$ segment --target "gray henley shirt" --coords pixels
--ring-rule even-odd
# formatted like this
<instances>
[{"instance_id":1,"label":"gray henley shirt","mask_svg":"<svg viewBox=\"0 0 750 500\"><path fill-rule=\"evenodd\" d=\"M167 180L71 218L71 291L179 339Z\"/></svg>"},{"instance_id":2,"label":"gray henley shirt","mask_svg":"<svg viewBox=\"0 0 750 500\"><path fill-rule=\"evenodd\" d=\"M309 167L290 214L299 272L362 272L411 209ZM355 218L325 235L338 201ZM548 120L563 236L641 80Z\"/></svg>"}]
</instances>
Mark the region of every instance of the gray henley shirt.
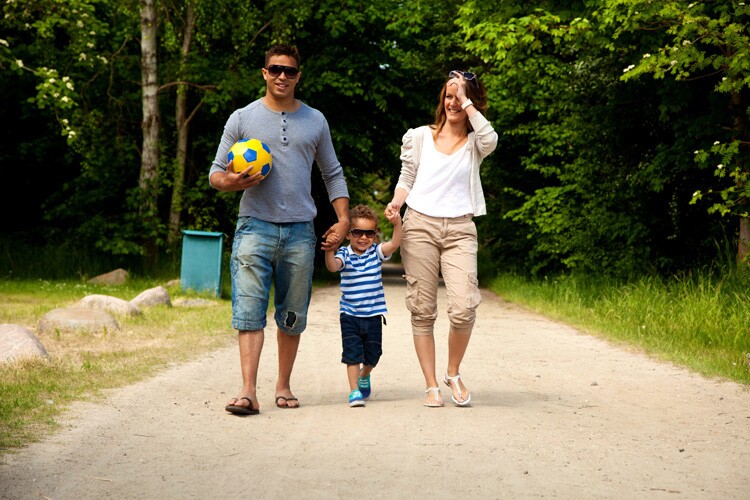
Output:
<instances>
[{"instance_id":1,"label":"gray henley shirt","mask_svg":"<svg viewBox=\"0 0 750 500\"><path fill-rule=\"evenodd\" d=\"M330 201L343 197L349 197L342 167L335 154L327 121L321 112L303 103L296 112L275 112L266 107L260 99L232 113L227 121L216 155L209 172L209 178L215 172L226 171L227 155L232 145L241 138L256 138L268 145L272 155L272 170L261 183L244 191L239 206L239 216L249 216L272 223L308 222L313 220L317 212L311 192L311 177L313 160L318 164Z\"/></svg>"}]
</instances>

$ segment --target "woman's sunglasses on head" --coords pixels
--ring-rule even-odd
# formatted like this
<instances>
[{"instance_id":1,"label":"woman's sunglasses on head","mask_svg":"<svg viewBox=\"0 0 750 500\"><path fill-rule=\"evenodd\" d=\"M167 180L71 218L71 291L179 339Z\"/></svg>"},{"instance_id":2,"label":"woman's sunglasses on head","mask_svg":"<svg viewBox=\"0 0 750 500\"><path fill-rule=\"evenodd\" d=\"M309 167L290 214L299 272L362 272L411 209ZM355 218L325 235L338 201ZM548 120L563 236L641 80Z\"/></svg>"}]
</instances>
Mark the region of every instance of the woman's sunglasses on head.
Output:
<instances>
[{"instance_id":1,"label":"woman's sunglasses on head","mask_svg":"<svg viewBox=\"0 0 750 500\"><path fill-rule=\"evenodd\" d=\"M282 71L286 77L291 79L296 78L299 72L299 69L294 67L281 65L269 65L266 69L271 77L275 78L281 75Z\"/></svg>"},{"instance_id":2,"label":"woman's sunglasses on head","mask_svg":"<svg viewBox=\"0 0 750 500\"><path fill-rule=\"evenodd\" d=\"M463 76L464 79L470 81L470 80L474 80L476 77L475 73L470 72L466 72L457 70L453 70L449 72L449 78L453 78L459 76Z\"/></svg>"},{"instance_id":3,"label":"woman's sunglasses on head","mask_svg":"<svg viewBox=\"0 0 750 500\"><path fill-rule=\"evenodd\" d=\"M369 229L370 230L356 229L351 229L350 232L355 238L359 238L363 236L363 235L368 237L369 238L374 238L377 234L375 230Z\"/></svg>"}]
</instances>

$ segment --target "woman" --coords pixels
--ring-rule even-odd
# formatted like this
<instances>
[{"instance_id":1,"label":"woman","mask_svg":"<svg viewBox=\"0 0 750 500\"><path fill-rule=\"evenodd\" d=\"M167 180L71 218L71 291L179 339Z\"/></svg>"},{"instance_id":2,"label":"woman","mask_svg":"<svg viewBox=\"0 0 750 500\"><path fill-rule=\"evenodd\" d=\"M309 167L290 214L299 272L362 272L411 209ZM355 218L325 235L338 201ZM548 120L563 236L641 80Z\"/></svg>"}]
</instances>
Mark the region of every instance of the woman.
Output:
<instances>
[{"instance_id":1,"label":"woman","mask_svg":"<svg viewBox=\"0 0 750 500\"><path fill-rule=\"evenodd\" d=\"M442 381L450 388L452 401L459 406L468 406L472 397L460 376L459 368L467 348L481 298L477 278L477 233L472 217L487 214L479 173L481 161L496 148L498 136L485 117L487 102L484 88L473 73L452 70L441 91L433 125L408 130L404 136L401 151L402 169L393 198L386 208L386 216L399 212L405 201L409 208L405 211L401 254L407 283L406 305L411 313L412 330L415 348L426 382L424 405L430 407L444 406L436 376L434 326L437 315L437 292L440 272L446 284L450 325L448 340L448 366Z\"/></svg>"}]
</instances>

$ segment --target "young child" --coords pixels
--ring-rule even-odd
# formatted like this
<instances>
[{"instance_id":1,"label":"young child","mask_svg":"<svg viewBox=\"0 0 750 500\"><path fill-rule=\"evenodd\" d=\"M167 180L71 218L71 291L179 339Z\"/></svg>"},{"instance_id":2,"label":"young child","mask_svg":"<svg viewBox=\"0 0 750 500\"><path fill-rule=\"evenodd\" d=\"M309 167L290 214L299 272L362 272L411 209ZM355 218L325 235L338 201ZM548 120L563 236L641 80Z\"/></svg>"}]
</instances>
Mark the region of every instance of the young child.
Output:
<instances>
[{"instance_id":1,"label":"young child","mask_svg":"<svg viewBox=\"0 0 750 500\"><path fill-rule=\"evenodd\" d=\"M378 218L373 210L363 205L359 205L350 210L349 246L325 252L326 268L332 272L341 272L341 282L340 319L343 349L342 362L347 365L347 374L350 387L349 402L350 407L363 406L371 391L370 374L382 354L382 316L387 312L382 281L381 264L391 256L399 247L402 235L402 222L398 211L387 218L393 225L393 237L389 242L373 244L377 233Z\"/></svg>"}]
</instances>

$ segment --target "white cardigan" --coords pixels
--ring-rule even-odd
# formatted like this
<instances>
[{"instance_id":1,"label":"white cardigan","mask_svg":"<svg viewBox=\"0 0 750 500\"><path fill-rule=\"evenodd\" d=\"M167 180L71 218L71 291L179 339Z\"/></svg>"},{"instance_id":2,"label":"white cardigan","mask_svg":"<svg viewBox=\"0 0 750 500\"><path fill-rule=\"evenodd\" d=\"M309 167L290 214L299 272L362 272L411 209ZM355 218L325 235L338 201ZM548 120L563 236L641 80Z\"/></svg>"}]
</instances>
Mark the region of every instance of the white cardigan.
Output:
<instances>
[{"instance_id":1,"label":"white cardigan","mask_svg":"<svg viewBox=\"0 0 750 500\"><path fill-rule=\"evenodd\" d=\"M471 169L470 187L472 199L473 216L486 215L486 205L480 178L480 165L483 159L495 150L498 140L498 136L489 121L479 112L469 119L474 130L469 133L467 147L470 155ZM422 144L424 140L432 140L432 129L428 126L422 126L415 129L410 129L403 135L400 159L402 163L401 172L396 187L404 189L407 193L411 191L415 181L421 155Z\"/></svg>"}]
</instances>

